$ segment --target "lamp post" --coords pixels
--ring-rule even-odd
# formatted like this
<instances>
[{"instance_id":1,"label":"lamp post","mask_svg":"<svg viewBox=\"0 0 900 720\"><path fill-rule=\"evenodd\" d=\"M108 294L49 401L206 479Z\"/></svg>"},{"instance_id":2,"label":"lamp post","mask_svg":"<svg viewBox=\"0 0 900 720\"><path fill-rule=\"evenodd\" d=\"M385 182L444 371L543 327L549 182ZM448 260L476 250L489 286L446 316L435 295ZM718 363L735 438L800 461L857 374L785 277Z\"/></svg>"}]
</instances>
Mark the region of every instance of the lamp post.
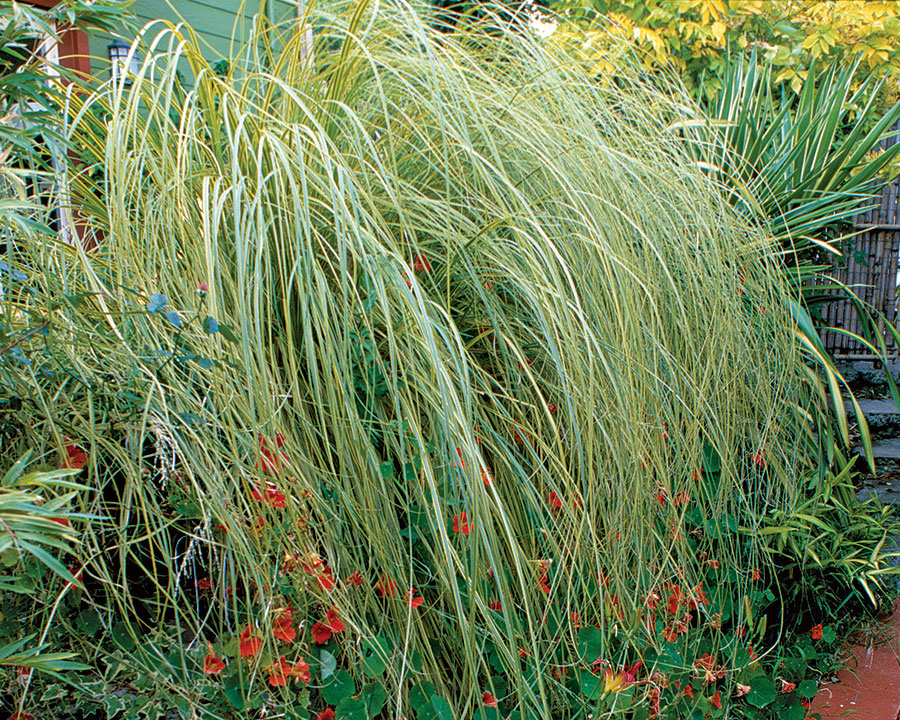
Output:
<instances>
[{"instance_id":1,"label":"lamp post","mask_svg":"<svg viewBox=\"0 0 900 720\"><path fill-rule=\"evenodd\" d=\"M121 39L116 38L107 46L110 63L111 73L111 77L114 82L118 82L120 78L124 78L124 83L129 86L132 82L132 76L136 74L140 68L140 57L136 52L132 54L132 49L130 45Z\"/></svg>"}]
</instances>

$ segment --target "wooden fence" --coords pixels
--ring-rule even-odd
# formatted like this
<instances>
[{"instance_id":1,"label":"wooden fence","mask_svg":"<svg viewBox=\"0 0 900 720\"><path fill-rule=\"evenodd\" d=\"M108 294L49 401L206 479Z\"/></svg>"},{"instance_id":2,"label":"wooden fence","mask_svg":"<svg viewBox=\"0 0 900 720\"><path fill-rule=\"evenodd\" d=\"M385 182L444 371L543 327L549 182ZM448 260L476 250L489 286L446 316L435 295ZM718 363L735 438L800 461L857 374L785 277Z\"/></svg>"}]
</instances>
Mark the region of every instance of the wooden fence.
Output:
<instances>
[{"instance_id":1,"label":"wooden fence","mask_svg":"<svg viewBox=\"0 0 900 720\"><path fill-rule=\"evenodd\" d=\"M844 242L845 257L835 261L832 277L848 286L865 302L883 314L887 321L898 327L898 284L900 268L900 177L896 179L882 190L878 207L857 216L854 225L859 234ZM823 310L822 319L826 325L860 334L860 325L853 304L847 300L829 303ZM861 358L871 355L871 351L864 345L844 334L832 331L822 331L822 341L833 355ZM881 322L881 333L891 354L900 354L900 349L893 343L892 336ZM882 147L887 147L900 141L900 137L896 136L882 141ZM893 127L900 132L900 121Z\"/></svg>"}]
</instances>

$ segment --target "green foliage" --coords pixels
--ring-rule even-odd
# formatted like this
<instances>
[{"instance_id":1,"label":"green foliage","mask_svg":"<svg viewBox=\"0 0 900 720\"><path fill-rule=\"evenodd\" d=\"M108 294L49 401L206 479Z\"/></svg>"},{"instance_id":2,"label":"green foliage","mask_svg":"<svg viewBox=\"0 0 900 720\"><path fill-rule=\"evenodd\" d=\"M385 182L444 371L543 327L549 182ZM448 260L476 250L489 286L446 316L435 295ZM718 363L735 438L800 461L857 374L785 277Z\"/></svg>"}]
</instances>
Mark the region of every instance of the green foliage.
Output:
<instances>
[{"instance_id":1,"label":"green foliage","mask_svg":"<svg viewBox=\"0 0 900 720\"><path fill-rule=\"evenodd\" d=\"M900 10L896 3L867 0L845 0L826 2L815 0L561 0L553 5L571 24L563 24L558 38L563 41L577 41L577 56L591 65L594 74L614 76L618 71L616 60L624 41L638 52L646 69L676 72L696 96L715 93L720 88L717 78L725 74L730 55L744 51L756 53L773 67L772 86L798 95L812 65L833 64L846 68L861 62L867 70L889 77L880 101L889 104L897 101L900 79L900 52L894 40L900 31Z\"/></svg>"},{"instance_id":2,"label":"green foliage","mask_svg":"<svg viewBox=\"0 0 900 720\"><path fill-rule=\"evenodd\" d=\"M819 338L813 320L821 304L849 296L856 303L864 328L875 328L871 314L848 288L812 280L831 270L831 258L842 253L841 235L892 171L900 154L900 143L880 152L879 145L900 117L900 102L883 112L876 109L883 83L870 74L859 72L857 62L845 68L811 66L797 98L791 103L774 97L771 90L773 67L761 70L754 55L746 60L739 57L725 67L720 90L701 103L702 112L695 122L685 122L677 128L692 145L696 159L719 182L734 208L749 221L764 223L783 248L783 259L797 298L792 307L804 349L819 374L825 378L831 398L830 404L824 390L819 393L823 406L833 406L836 431L849 450L848 425L844 409L844 396L852 397L867 457L872 462L866 421ZM883 358L884 342L875 330L859 340ZM814 430L832 432L828 427Z\"/></svg>"},{"instance_id":3,"label":"green foliage","mask_svg":"<svg viewBox=\"0 0 900 720\"><path fill-rule=\"evenodd\" d=\"M780 508L794 500L795 437L789 431L802 377L774 243L742 223L667 127L683 118L681 107L637 81L630 92L601 91L557 52L520 35L439 36L401 8L358 5L339 18L323 17L311 68L296 28L275 61L258 67L255 41L225 68L210 68L190 38L168 34L133 83L78 97L68 135L105 174L101 186L80 173L79 198L106 238L91 254L37 241L26 249L36 272L27 282L53 308L47 337L20 345L29 368L3 367L40 425L56 429L64 420L39 408L65 408L66 433L83 440L112 522L85 536L93 576L126 651L159 642L157 626L189 653L202 647L228 666L202 683L218 689L197 703L223 714L304 694L312 711L339 706L350 716L374 712L383 691L397 717L413 705L419 717L493 716L482 695L491 692L509 716L576 717L596 705L588 675L599 658L618 668L665 651L667 640L640 619L647 593L669 582L695 588L707 571L699 555L713 539L691 541L680 506L668 505L657 523L658 493L694 495L702 477L716 478L715 493L703 494L704 513L728 515L757 494ZM720 542L722 568L745 567L748 552L733 533ZM596 657L582 657L573 614L600 633ZM191 65L196 84L187 95L176 91L178 53ZM274 636L289 605L298 635L289 643ZM346 629L311 636L334 608ZM729 603L739 625L743 581L735 581ZM692 673L693 659L670 657L673 672ZM751 303L737 294L739 271ZM720 662L740 662L732 646ZM653 697L630 689L640 706Z\"/></svg>"},{"instance_id":4,"label":"green foliage","mask_svg":"<svg viewBox=\"0 0 900 720\"><path fill-rule=\"evenodd\" d=\"M402 6L360 4L309 19L322 29L312 56L305 51L304 26L258 27L240 57L210 67L188 29L166 29L133 82L74 96L65 135L89 164L72 189L104 239L100 248L70 247L44 233L22 236L1 307L19 354L0 354L0 382L23 403L18 416L35 444L79 455L105 521L80 525L83 592L49 575L61 609L46 641L76 653L91 669L67 673L68 686L36 677L30 701L62 698L85 714L153 717L162 706L183 717L242 718L264 707L306 720L332 707L340 717L519 718L648 717L658 704L682 715L724 717L741 681L754 691L734 707L790 714L800 700L777 683L784 670L753 657L774 654L785 617L778 568L759 519L767 512L794 517L822 463L797 417L820 418L799 348L778 243L735 211L675 128L695 120L683 106L634 76L625 89L600 88L562 53L523 35L467 29L458 36L441 36ZM178 61L190 63L195 86L183 92ZM280 49L260 59L263 38L277 38ZM798 663L789 678L800 686L811 670ZM0 597L12 615L23 597Z\"/></svg>"}]
</instances>

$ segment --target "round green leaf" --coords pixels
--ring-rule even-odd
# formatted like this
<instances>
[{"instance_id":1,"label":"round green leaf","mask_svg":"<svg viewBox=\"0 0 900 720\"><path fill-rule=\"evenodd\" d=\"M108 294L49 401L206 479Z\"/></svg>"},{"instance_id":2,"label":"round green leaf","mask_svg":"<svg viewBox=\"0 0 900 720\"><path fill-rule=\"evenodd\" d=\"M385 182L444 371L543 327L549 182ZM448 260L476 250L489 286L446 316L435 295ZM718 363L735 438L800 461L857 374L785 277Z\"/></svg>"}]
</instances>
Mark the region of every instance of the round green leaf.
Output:
<instances>
[{"instance_id":1,"label":"round green leaf","mask_svg":"<svg viewBox=\"0 0 900 720\"><path fill-rule=\"evenodd\" d=\"M335 720L367 720L365 704L361 698L353 697L346 697L335 707Z\"/></svg>"},{"instance_id":2,"label":"round green leaf","mask_svg":"<svg viewBox=\"0 0 900 720\"><path fill-rule=\"evenodd\" d=\"M363 701L366 709L367 718L375 718L383 709L387 701L387 694L381 683L373 682L364 686L361 695Z\"/></svg>"},{"instance_id":3,"label":"round green leaf","mask_svg":"<svg viewBox=\"0 0 900 720\"><path fill-rule=\"evenodd\" d=\"M776 689L773 683L766 677L760 677L753 680L751 684L751 688L746 697L749 704L758 708L762 708L768 705L774 701L776 697Z\"/></svg>"},{"instance_id":4,"label":"round green leaf","mask_svg":"<svg viewBox=\"0 0 900 720\"><path fill-rule=\"evenodd\" d=\"M817 694L818 687L815 681L807 679L800 683L797 689L797 694L804 699L811 699Z\"/></svg>"},{"instance_id":5,"label":"round green leaf","mask_svg":"<svg viewBox=\"0 0 900 720\"><path fill-rule=\"evenodd\" d=\"M383 674L387 668L386 661L390 654L391 648L389 640L383 637L377 637L364 643L362 650L362 669L365 675L369 678L376 678Z\"/></svg>"},{"instance_id":6,"label":"round green leaf","mask_svg":"<svg viewBox=\"0 0 900 720\"><path fill-rule=\"evenodd\" d=\"M335 656L326 650L322 650L320 653L321 671L321 676L323 681L328 679L335 671L337 666L337 662Z\"/></svg>"},{"instance_id":7,"label":"round green leaf","mask_svg":"<svg viewBox=\"0 0 900 720\"><path fill-rule=\"evenodd\" d=\"M578 632L578 650L581 657L585 662L591 663L602 656L604 651L604 640L603 635L599 629L591 626L582 628Z\"/></svg>"},{"instance_id":8,"label":"round green leaf","mask_svg":"<svg viewBox=\"0 0 900 720\"><path fill-rule=\"evenodd\" d=\"M326 703L330 705L336 705L344 699L349 697L355 694L356 688L355 683L350 673L342 669L335 672L332 676L332 680L321 689L322 696Z\"/></svg>"}]
</instances>

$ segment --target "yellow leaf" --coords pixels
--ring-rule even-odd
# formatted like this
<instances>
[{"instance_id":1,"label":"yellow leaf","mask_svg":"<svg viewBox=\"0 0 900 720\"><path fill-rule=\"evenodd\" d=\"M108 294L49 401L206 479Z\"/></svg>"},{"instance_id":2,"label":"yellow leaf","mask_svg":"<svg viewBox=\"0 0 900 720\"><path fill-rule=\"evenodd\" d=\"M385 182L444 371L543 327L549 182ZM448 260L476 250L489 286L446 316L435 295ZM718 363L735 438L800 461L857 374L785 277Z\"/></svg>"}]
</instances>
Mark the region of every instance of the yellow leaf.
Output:
<instances>
[{"instance_id":1,"label":"yellow leaf","mask_svg":"<svg viewBox=\"0 0 900 720\"><path fill-rule=\"evenodd\" d=\"M792 89L795 93L799 93L799 92L802 87L803 82L801 77L796 73L790 83Z\"/></svg>"},{"instance_id":2,"label":"yellow leaf","mask_svg":"<svg viewBox=\"0 0 900 720\"><path fill-rule=\"evenodd\" d=\"M745 49L748 45L748 41L745 34L741 34L741 35L738 40L738 44L741 49Z\"/></svg>"},{"instance_id":3,"label":"yellow leaf","mask_svg":"<svg viewBox=\"0 0 900 720\"><path fill-rule=\"evenodd\" d=\"M721 22L717 21L712 24L712 32L713 36L717 42L722 43L726 29L727 29L726 25Z\"/></svg>"},{"instance_id":4,"label":"yellow leaf","mask_svg":"<svg viewBox=\"0 0 900 720\"><path fill-rule=\"evenodd\" d=\"M797 75L791 66L783 69L776 75L775 82L778 83L791 78Z\"/></svg>"},{"instance_id":5,"label":"yellow leaf","mask_svg":"<svg viewBox=\"0 0 900 720\"><path fill-rule=\"evenodd\" d=\"M803 42L801 46L802 48L807 50L811 48L817 44L820 36L814 35L809 35Z\"/></svg>"}]
</instances>

